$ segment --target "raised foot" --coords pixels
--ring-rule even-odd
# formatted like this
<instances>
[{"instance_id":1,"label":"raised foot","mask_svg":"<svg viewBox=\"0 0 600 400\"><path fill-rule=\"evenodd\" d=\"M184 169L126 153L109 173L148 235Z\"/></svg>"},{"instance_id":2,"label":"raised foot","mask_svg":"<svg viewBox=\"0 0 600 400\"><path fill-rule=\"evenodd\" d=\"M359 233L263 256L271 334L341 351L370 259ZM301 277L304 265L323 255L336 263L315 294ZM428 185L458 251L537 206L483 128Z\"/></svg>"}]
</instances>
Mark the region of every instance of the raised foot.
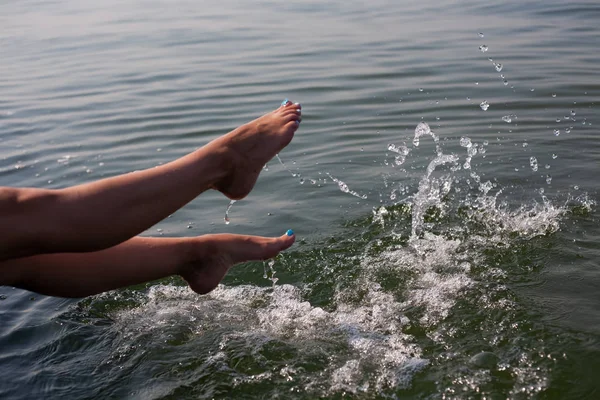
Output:
<instances>
[{"instance_id":1,"label":"raised foot","mask_svg":"<svg viewBox=\"0 0 600 400\"><path fill-rule=\"evenodd\" d=\"M213 188L221 192L230 199L239 200L248 195L252 189L264 165L285 147L289 144L299 126L301 119L301 104L288 102L275 110L234 130L209 144L208 146L215 146L215 150L225 154L225 159L224 167L227 171L226 176L214 184Z\"/></svg>"},{"instance_id":2,"label":"raised foot","mask_svg":"<svg viewBox=\"0 0 600 400\"><path fill-rule=\"evenodd\" d=\"M291 230L279 237L273 238L254 236L227 234L206 235L197 238L198 244L192 257L192 262L182 267L180 274L188 283L191 289L200 294L205 294L215 289L231 267L239 263L256 260L264 260L275 257L280 252L290 247L295 242L295 236Z\"/></svg>"}]
</instances>

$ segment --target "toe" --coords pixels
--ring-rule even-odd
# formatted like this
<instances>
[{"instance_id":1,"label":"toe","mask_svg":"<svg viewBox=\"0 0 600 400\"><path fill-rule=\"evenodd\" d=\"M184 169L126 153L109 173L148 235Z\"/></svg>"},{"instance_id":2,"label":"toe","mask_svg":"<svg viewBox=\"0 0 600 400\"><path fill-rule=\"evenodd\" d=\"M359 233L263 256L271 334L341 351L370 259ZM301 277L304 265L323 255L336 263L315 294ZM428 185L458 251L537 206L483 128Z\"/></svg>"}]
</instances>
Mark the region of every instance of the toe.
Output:
<instances>
[{"instance_id":1,"label":"toe","mask_svg":"<svg viewBox=\"0 0 600 400\"><path fill-rule=\"evenodd\" d=\"M288 101L286 102L281 104L281 108L288 109L300 109L302 108L300 103L297 102L295 103L286 99Z\"/></svg>"},{"instance_id":2,"label":"toe","mask_svg":"<svg viewBox=\"0 0 600 400\"><path fill-rule=\"evenodd\" d=\"M292 120L288 122L284 125L284 128L288 131L294 132L298 129L300 122L297 118L296 120ZM291 138L288 140L291 141Z\"/></svg>"},{"instance_id":3,"label":"toe","mask_svg":"<svg viewBox=\"0 0 600 400\"><path fill-rule=\"evenodd\" d=\"M277 238L270 238L264 247L264 251L263 258L266 259L275 257L280 252L290 247L295 241L295 235L290 230L283 235ZM291 235L287 234L291 232Z\"/></svg>"}]
</instances>

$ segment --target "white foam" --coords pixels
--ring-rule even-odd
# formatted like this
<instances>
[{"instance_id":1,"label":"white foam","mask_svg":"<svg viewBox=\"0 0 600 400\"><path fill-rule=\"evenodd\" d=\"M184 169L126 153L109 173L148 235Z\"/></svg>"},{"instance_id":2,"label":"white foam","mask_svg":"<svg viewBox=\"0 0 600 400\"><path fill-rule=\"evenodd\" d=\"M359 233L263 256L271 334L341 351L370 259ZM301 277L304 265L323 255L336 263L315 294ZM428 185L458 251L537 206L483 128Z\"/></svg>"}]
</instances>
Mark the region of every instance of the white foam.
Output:
<instances>
[{"instance_id":1,"label":"white foam","mask_svg":"<svg viewBox=\"0 0 600 400\"><path fill-rule=\"evenodd\" d=\"M272 288L263 288L252 286L227 287L222 285L206 296L200 296L184 287L157 285L149 289L146 300L134 309L117 311L114 317L116 330L133 340L137 335L150 334L158 343L168 336L169 326L188 327L192 335L203 335L207 330L225 329L227 333L221 336L219 347L224 350L234 338L239 346L240 338L253 354L272 340L282 341L296 348L299 355L316 351L315 343L322 342L324 349L335 347L345 349L328 354L328 363L323 372L313 374L306 385L305 390L319 390L325 386L329 393L341 391L356 393L371 387L378 391L409 387L413 376L427 365L428 361L420 357L421 349L413 343L413 338L402 333L402 328L407 321L401 314L402 306L390 293L384 293L376 284L369 288L359 304L338 303L334 309L329 311L314 306L304 299L299 288L289 285L279 285ZM295 369L293 361L275 372L281 376L293 377ZM255 376L235 377L238 383L267 379L270 375ZM228 359L215 360L226 365Z\"/></svg>"}]
</instances>

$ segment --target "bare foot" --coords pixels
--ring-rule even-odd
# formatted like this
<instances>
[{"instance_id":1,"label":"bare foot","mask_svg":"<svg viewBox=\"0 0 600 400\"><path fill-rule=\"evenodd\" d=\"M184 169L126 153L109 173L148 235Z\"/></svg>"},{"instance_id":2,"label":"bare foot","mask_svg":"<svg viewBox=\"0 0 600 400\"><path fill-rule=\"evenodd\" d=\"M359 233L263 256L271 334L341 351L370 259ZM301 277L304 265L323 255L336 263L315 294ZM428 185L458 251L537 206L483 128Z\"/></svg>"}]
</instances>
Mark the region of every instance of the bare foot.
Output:
<instances>
[{"instance_id":1,"label":"bare foot","mask_svg":"<svg viewBox=\"0 0 600 400\"><path fill-rule=\"evenodd\" d=\"M212 186L233 200L238 200L247 196L252 189L264 165L290 142L301 121L301 105L290 101L271 112L234 130L209 144L217 151L225 154L225 160L224 167L229 171L225 177Z\"/></svg>"},{"instance_id":2,"label":"bare foot","mask_svg":"<svg viewBox=\"0 0 600 400\"><path fill-rule=\"evenodd\" d=\"M275 257L280 252L290 247L295 242L295 235L290 231L291 235L285 234L281 237L273 238L254 236L226 234L205 235L197 238L199 242L196 248L197 252L193 257L196 261L183 267L179 274L188 282L191 289L200 294L205 294L216 288L228 271L233 265L247 261L258 260L264 260Z\"/></svg>"}]
</instances>

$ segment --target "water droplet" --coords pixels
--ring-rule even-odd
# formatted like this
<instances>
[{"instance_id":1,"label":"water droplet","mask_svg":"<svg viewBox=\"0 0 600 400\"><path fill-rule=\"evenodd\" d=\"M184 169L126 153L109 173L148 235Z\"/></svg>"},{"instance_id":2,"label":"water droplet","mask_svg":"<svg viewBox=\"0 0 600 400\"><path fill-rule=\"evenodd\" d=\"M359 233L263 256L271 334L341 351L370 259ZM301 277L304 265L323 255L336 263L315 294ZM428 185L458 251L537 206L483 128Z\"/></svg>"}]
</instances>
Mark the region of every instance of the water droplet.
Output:
<instances>
[{"instance_id":1,"label":"water droplet","mask_svg":"<svg viewBox=\"0 0 600 400\"><path fill-rule=\"evenodd\" d=\"M301 183L299 184L304 184L305 183L305 179L303 178L301 178L299 182Z\"/></svg>"},{"instance_id":2,"label":"water droplet","mask_svg":"<svg viewBox=\"0 0 600 400\"><path fill-rule=\"evenodd\" d=\"M548 164L546 164L545 167L545 169L549 169L552 167Z\"/></svg>"},{"instance_id":3,"label":"water droplet","mask_svg":"<svg viewBox=\"0 0 600 400\"><path fill-rule=\"evenodd\" d=\"M478 36L481 38L485 37L483 36L485 35L481 32L479 32Z\"/></svg>"},{"instance_id":4,"label":"water droplet","mask_svg":"<svg viewBox=\"0 0 600 400\"><path fill-rule=\"evenodd\" d=\"M485 111L488 110L489 106L489 103L486 101L482 101L484 102L480 103L480 108Z\"/></svg>"},{"instance_id":5,"label":"water droplet","mask_svg":"<svg viewBox=\"0 0 600 400\"><path fill-rule=\"evenodd\" d=\"M460 140L460 146L464 147L469 148L472 146L472 143L470 138L462 136Z\"/></svg>"},{"instance_id":6,"label":"water droplet","mask_svg":"<svg viewBox=\"0 0 600 400\"><path fill-rule=\"evenodd\" d=\"M0 296L0 300L6 300L7 298L7 296L3 294L1 295Z\"/></svg>"},{"instance_id":7,"label":"water droplet","mask_svg":"<svg viewBox=\"0 0 600 400\"><path fill-rule=\"evenodd\" d=\"M413 145L418 147L420 142L419 138L422 136L427 135L431 135L433 136L430 128L428 124L424 122L420 122L415 129L415 135L413 141Z\"/></svg>"},{"instance_id":8,"label":"water droplet","mask_svg":"<svg viewBox=\"0 0 600 400\"><path fill-rule=\"evenodd\" d=\"M576 115L576 111L575 110L571 110L570 114L572 115L570 116L575 116Z\"/></svg>"},{"instance_id":9,"label":"water droplet","mask_svg":"<svg viewBox=\"0 0 600 400\"><path fill-rule=\"evenodd\" d=\"M483 52L487 52L488 50L488 46L486 45L480 45L479 48L480 51Z\"/></svg>"},{"instance_id":10,"label":"water droplet","mask_svg":"<svg viewBox=\"0 0 600 400\"><path fill-rule=\"evenodd\" d=\"M226 225L230 224L230 222L229 213L231 208L236 201L237 200L231 200L228 205L225 212L224 221Z\"/></svg>"},{"instance_id":11,"label":"water droplet","mask_svg":"<svg viewBox=\"0 0 600 400\"><path fill-rule=\"evenodd\" d=\"M556 118L556 122L558 123L561 122L561 118Z\"/></svg>"},{"instance_id":12,"label":"water droplet","mask_svg":"<svg viewBox=\"0 0 600 400\"><path fill-rule=\"evenodd\" d=\"M531 88L530 91L533 92L536 90L533 88Z\"/></svg>"},{"instance_id":13,"label":"water droplet","mask_svg":"<svg viewBox=\"0 0 600 400\"><path fill-rule=\"evenodd\" d=\"M575 185L574 188L575 190L579 190L579 186L577 185Z\"/></svg>"},{"instance_id":14,"label":"water droplet","mask_svg":"<svg viewBox=\"0 0 600 400\"><path fill-rule=\"evenodd\" d=\"M508 85L508 81L507 80L503 80L503 83L506 87Z\"/></svg>"},{"instance_id":15,"label":"water droplet","mask_svg":"<svg viewBox=\"0 0 600 400\"><path fill-rule=\"evenodd\" d=\"M502 120L507 123L511 123L513 119L517 119L517 116L514 114L510 114L505 116L504 117L503 115Z\"/></svg>"},{"instance_id":16,"label":"water droplet","mask_svg":"<svg viewBox=\"0 0 600 400\"><path fill-rule=\"evenodd\" d=\"M565 133L569 134L570 133L572 128L570 127L569 127L565 129Z\"/></svg>"},{"instance_id":17,"label":"water droplet","mask_svg":"<svg viewBox=\"0 0 600 400\"><path fill-rule=\"evenodd\" d=\"M418 88L419 92L423 92L423 88L419 88L419 90Z\"/></svg>"},{"instance_id":18,"label":"water droplet","mask_svg":"<svg viewBox=\"0 0 600 400\"><path fill-rule=\"evenodd\" d=\"M547 175L546 178L546 182L547 184L551 184L552 180L552 177L549 175Z\"/></svg>"},{"instance_id":19,"label":"water droplet","mask_svg":"<svg viewBox=\"0 0 600 400\"><path fill-rule=\"evenodd\" d=\"M538 170L538 162L536 158L532 156L531 158L530 156L530 166L532 170L532 171L537 172Z\"/></svg>"},{"instance_id":20,"label":"water droplet","mask_svg":"<svg viewBox=\"0 0 600 400\"><path fill-rule=\"evenodd\" d=\"M554 93L552 95L553 98L556 98L557 95Z\"/></svg>"},{"instance_id":21,"label":"water droplet","mask_svg":"<svg viewBox=\"0 0 600 400\"><path fill-rule=\"evenodd\" d=\"M503 67L504 66L500 63L494 63L494 66L497 72L498 72L502 71Z\"/></svg>"},{"instance_id":22,"label":"water droplet","mask_svg":"<svg viewBox=\"0 0 600 400\"><path fill-rule=\"evenodd\" d=\"M560 130L559 129L555 129L554 131L554 135L557 136L561 135L560 134Z\"/></svg>"}]
</instances>

